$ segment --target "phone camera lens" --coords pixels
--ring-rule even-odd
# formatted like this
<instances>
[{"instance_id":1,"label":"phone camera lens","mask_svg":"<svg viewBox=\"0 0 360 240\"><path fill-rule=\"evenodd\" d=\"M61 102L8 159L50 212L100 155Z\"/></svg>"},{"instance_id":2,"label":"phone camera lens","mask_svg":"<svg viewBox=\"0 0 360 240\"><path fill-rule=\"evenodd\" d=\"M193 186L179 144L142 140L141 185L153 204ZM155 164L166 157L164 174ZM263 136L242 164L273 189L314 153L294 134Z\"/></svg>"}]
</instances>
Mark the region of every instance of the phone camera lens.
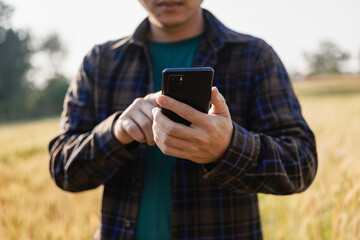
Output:
<instances>
[{"instance_id":1,"label":"phone camera lens","mask_svg":"<svg viewBox=\"0 0 360 240\"><path fill-rule=\"evenodd\" d=\"M170 75L168 79L168 92L170 93L177 94L182 91L184 76L182 75Z\"/></svg>"}]
</instances>

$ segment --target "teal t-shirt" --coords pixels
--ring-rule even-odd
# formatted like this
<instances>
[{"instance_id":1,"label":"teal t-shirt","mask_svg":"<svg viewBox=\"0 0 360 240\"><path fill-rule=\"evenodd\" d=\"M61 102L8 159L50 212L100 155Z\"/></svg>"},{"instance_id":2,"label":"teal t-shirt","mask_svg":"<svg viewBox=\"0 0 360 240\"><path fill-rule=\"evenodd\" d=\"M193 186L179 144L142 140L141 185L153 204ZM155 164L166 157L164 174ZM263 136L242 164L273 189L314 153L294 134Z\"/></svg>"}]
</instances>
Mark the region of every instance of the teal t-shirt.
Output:
<instances>
[{"instance_id":1,"label":"teal t-shirt","mask_svg":"<svg viewBox=\"0 0 360 240\"><path fill-rule=\"evenodd\" d=\"M164 155L157 146L149 147L146 162L138 221L136 231L136 240L171 239L171 235L172 191L172 184L173 166L175 158L170 156ZM202 38L202 34L193 38L181 41L164 43L156 42L149 42L148 45L153 66L154 80L154 92L161 90L162 80L162 73L163 69L168 68L191 67L193 62L196 51Z\"/></svg>"}]
</instances>

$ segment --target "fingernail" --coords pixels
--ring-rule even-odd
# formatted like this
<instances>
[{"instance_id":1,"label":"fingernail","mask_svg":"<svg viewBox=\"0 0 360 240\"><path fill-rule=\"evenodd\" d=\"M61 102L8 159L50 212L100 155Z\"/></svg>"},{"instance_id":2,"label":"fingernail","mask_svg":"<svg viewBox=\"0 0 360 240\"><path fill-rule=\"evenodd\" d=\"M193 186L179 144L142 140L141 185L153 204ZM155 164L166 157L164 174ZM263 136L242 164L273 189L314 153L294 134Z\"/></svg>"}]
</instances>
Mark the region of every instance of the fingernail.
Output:
<instances>
[{"instance_id":1,"label":"fingernail","mask_svg":"<svg viewBox=\"0 0 360 240\"><path fill-rule=\"evenodd\" d=\"M166 104L167 101L165 96L164 95L160 95L157 100L158 102L158 104L162 105Z\"/></svg>"}]
</instances>

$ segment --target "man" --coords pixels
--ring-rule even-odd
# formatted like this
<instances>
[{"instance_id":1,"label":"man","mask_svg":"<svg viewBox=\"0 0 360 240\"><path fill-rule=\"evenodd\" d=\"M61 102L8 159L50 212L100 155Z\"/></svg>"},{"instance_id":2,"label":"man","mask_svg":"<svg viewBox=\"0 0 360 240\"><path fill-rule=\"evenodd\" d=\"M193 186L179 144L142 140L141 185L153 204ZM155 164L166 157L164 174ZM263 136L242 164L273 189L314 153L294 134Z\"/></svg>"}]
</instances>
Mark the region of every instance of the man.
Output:
<instances>
[{"instance_id":1,"label":"man","mask_svg":"<svg viewBox=\"0 0 360 240\"><path fill-rule=\"evenodd\" d=\"M288 194L305 191L314 179L317 167L317 160L314 136L301 115L300 107L291 87L286 71L274 51L262 40L235 32L227 28L210 13L200 8L201 0L140 0L150 15L130 37L95 46L85 58L78 75L72 83L66 97L61 122L61 132L50 144L50 170L56 184L64 190L75 192L94 188L104 185L100 227L101 239L262 239L257 193ZM211 97L211 108L208 114L202 113L180 102L160 94L161 70L167 67L187 67L209 66L215 69L214 86ZM160 106L170 109L193 124L187 126L173 122L159 111Z\"/></svg>"}]
</instances>

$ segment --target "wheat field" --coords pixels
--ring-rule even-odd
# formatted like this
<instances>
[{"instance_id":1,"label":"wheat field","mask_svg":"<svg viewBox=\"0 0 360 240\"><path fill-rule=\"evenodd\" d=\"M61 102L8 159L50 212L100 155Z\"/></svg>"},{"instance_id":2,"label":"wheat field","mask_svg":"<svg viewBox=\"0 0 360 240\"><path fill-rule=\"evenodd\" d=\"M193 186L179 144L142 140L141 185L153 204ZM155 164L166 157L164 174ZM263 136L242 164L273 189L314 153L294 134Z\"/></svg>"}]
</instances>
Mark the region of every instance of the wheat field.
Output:
<instances>
[{"instance_id":1,"label":"wheat field","mask_svg":"<svg viewBox=\"0 0 360 240\"><path fill-rule=\"evenodd\" d=\"M302 105L303 114L316 136L319 160L319 168L315 181L305 193L286 196L260 195L260 208L265 239L360 239L360 77L348 76L317 76L308 81L296 82L294 87ZM47 148L48 142L58 131L58 119L46 119L32 122L2 125L0 131L0 239L91 239L97 227L101 197L101 188L76 194L64 192L56 187L52 181L49 173Z\"/></svg>"},{"instance_id":2,"label":"wheat field","mask_svg":"<svg viewBox=\"0 0 360 240\"><path fill-rule=\"evenodd\" d=\"M308 190L303 193L287 196L279 196L261 195L260 202L265 239L296 239L300 240L307 239L342 239L351 240L360 239L360 78L349 76L321 76L312 78L311 81L297 82L295 88L302 106L303 113L305 118L315 134L319 161L319 168L315 180Z\"/></svg>"}]
</instances>

